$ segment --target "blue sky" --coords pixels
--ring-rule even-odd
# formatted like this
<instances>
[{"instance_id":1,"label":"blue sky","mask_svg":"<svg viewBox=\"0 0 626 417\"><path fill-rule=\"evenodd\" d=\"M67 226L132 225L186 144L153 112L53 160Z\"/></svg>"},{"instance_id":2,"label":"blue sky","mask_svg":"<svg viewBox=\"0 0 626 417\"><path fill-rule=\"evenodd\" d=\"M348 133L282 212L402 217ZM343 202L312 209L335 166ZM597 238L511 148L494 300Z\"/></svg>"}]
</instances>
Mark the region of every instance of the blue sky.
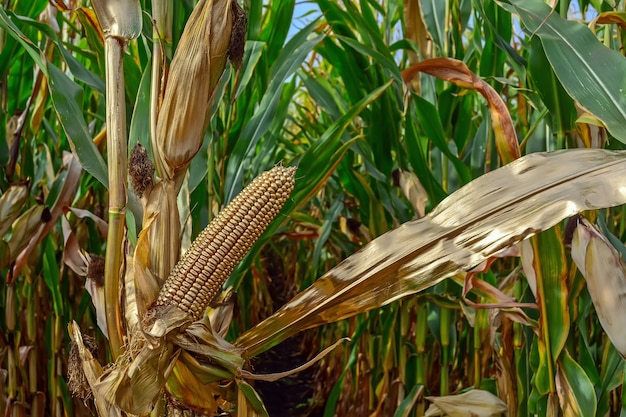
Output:
<instances>
[{"instance_id":1,"label":"blue sky","mask_svg":"<svg viewBox=\"0 0 626 417\"><path fill-rule=\"evenodd\" d=\"M316 3L311 1L303 0L298 0L295 7L294 12L293 18L288 37L290 38L301 29L313 20L320 15L320 11Z\"/></svg>"}]
</instances>

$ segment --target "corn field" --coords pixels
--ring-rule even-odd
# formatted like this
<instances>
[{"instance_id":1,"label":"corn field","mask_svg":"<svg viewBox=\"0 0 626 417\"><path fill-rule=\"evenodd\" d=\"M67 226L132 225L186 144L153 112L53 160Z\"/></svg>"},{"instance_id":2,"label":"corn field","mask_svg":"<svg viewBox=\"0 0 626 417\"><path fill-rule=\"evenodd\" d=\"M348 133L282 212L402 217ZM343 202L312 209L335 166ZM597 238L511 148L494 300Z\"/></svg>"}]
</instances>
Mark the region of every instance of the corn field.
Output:
<instances>
[{"instance_id":1,"label":"corn field","mask_svg":"<svg viewBox=\"0 0 626 417\"><path fill-rule=\"evenodd\" d=\"M0 413L6 416L227 416L558 417L626 416L626 245L626 3L622 0L263 0L31 0L0 1L0 149L0 369Z\"/></svg>"}]
</instances>

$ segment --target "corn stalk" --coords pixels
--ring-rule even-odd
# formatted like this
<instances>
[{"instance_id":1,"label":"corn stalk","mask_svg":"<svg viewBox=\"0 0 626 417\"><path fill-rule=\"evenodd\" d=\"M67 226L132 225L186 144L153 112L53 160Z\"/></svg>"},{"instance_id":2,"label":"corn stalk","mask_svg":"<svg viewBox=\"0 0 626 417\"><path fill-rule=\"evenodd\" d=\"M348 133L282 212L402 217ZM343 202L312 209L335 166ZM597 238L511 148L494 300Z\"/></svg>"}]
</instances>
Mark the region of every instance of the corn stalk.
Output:
<instances>
[{"instance_id":1,"label":"corn stalk","mask_svg":"<svg viewBox=\"0 0 626 417\"><path fill-rule=\"evenodd\" d=\"M107 102L106 116L108 160L109 196L109 231L107 237L105 279L106 317L110 345L113 358L117 358L121 354L124 341L124 331L121 313L120 282L123 251L123 242L125 229L127 161L127 140L123 56L123 52L128 40L139 36L141 29L141 9L138 1L94 1L93 5L105 37L106 84Z\"/></svg>"}]
</instances>

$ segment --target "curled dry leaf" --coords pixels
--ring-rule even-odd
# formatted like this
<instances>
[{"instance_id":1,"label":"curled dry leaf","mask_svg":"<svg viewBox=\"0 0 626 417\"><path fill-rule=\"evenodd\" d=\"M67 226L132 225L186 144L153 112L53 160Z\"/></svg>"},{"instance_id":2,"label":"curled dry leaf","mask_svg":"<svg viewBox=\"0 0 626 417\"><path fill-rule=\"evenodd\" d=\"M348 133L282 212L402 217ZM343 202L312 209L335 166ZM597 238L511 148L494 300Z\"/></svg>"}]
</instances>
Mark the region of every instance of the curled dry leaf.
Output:
<instances>
[{"instance_id":1,"label":"curled dry leaf","mask_svg":"<svg viewBox=\"0 0 626 417\"><path fill-rule=\"evenodd\" d=\"M462 61L450 58L430 58L410 67L402 72L402 77L405 83L409 83L419 72L423 72L454 84L462 88L478 91L487 100L492 116L492 125L496 139L496 146L502 163L506 164L520 157L521 153L513 122L506 105L496 90L471 71Z\"/></svg>"},{"instance_id":2,"label":"curled dry leaf","mask_svg":"<svg viewBox=\"0 0 626 417\"><path fill-rule=\"evenodd\" d=\"M605 332L622 356L626 358L626 328L623 323L626 316L626 266L621 256L604 235L594 226L585 219L580 217L572 240L571 251L572 258L585 278L590 295L600 322Z\"/></svg>"},{"instance_id":3,"label":"curled dry leaf","mask_svg":"<svg viewBox=\"0 0 626 417\"><path fill-rule=\"evenodd\" d=\"M432 53L432 47L433 43L431 35L429 35L427 26L424 20L420 2L407 1L403 3L404 7L405 25L405 38L412 41L417 45L422 59L427 59L431 57ZM411 65L419 63L420 57L415 51L409 50L408 53L409 57L409 61ZM419 78L415 78L412 82L412 88L420 95Z\"/></svg>"},{"instance_id":4,"label":"curled dry leaf","mask_svg":"<svg viewBox=\"0 0 626 417\"><path fill-rule=\"evenodd\" d=\"M63 253L62 257L63 263L72 269L78 276L86 276L89 264L89 260L86 254L81 249L78 243L76 236L71 229L69 222L65 216L62 216L62 228L64 240Z\"/></svg>"},{"instance_id":5,"label":"curled dry leaf","mask_svg":"<svg viewBox=\"0 0 626 417\"><path fill-rule=\"evenodd\" d=\"M69 207L68 210L79 218L83 219L86 218L91 219L95 224L99 232L101 233L102 237L106 238L108 231L108 226L107 222L93 213L91 211L77 208Z\"/></svg>"},{"instance_id":6,"label":"curled dry leaf","mask_svg":"<svg viewBox=\"0 0 626 417\"><path fill-rule=\"evenodd\" d=\"M402 169L395 169L392 174L394 184L400 188L407 199L412 205L417 218L422 218L425 214L425 209L428 199L428 195L425 189L415 174L411 172L400 170Z\"/></svg>"}]
</instances>

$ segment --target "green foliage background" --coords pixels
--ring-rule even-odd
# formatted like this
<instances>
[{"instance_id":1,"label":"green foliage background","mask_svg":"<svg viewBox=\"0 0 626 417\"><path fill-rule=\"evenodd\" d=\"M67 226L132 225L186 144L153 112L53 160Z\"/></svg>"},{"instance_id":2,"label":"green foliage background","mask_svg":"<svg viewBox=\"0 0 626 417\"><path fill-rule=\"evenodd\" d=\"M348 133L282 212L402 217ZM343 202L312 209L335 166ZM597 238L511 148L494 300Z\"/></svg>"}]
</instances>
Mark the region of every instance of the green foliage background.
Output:
<instances>
[{"instance_id":1,"label":"green foliage background","mask_svg":"<svg viewBox=\"0 0 626 417\"><path fill-rule=\"evenodd\" d=\"M180 203L188 243L253 177L279 163L299 166L289 221L263 236L226 283L237 291L238 309L229 334L232 339L276 310L272 295L278 280L291 296L372 239L417 216L410 202L392 180L394 169L415 173L428 195L427 211L463 185L499 166L489 105L480 94L425 74L405 85L400 72L421 60L439 56L459 59L500 94L510 113L523 153L579 147L625 148L626 64L623 54L624 3L608 1L560 1L554 9L538 0L348 1L317 0L311 4L322 13L291 36L289 32L296 4L294 0L245 1L243 5L250 19L242 69L228 67L222 79L202 150L193 161ZM99 330L84 279L67 265L76 244L87 253L104 254L106 240L96 218L106 219L107 191L103 39L88 4L51 6L46 0L4 1L0 12L0 126L0 189L4 194L12 184L27 180L29 196L18 208L20 212L43 203L53 211L51 228L32 249L18 274L13 273L17 253L8 253L8 241L33 237L16 226L4 237L1 255L5 285L0 287L0 302L5 313L0 316L0 411L6 406L18 415L89 415L88 407L68 394L66 379L69 339L64 328L73 319L97 338L101 363L107 362L106 342ZM558 227L532 239L533 248L542 258L540 270L547 276L545 294L553 294L540 309L526 311L544 334L540 338L533 328L467 305L462 293L462 276L447 280L425 292L362 315L320 328L307 335L303 359L345 335L352 338L350 344L326 357L317 375L317 391L310 401L322 415L422 415L428 404L422 395L445 395L473 387L496 392L510 406L509 416L559 415L552 363L557 363L575 385L571 389L582 416L618 415L622 409L623 360L603 334L581 275L575 272ZM124 59L130 149L137 141L150 148L149 116L150 66L152 42L151 3L144 1L144 33L128 47ZM536 302L515 258L497 261L479 277L521 302ZM592 214L606 222L608 231L623 241L625 225L623 207ZM165 48L170 58L193 3L174 2L173 39ZM68 184L70 168L62 163L65 152L72 152L84 170L77 185ZM128 216L129 241L135 242L139 219ZM489 295L472 292L466 297L476 303L489 302Z\"/></svg>"}]
</instances>

